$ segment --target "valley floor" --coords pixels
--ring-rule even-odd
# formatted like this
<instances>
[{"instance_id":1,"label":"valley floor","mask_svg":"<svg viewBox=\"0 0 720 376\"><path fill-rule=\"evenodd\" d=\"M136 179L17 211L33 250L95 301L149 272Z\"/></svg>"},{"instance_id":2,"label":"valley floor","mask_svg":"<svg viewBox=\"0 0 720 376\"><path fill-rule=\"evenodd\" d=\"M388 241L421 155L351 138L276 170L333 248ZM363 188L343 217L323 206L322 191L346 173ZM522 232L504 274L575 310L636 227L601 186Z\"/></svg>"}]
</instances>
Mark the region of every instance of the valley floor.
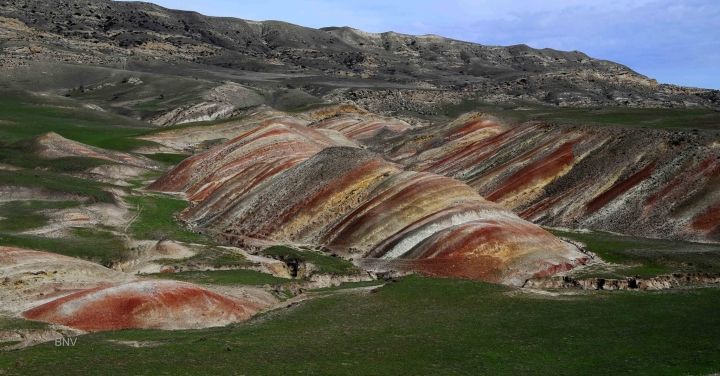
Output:
<instances>
[{"instance_id":1,"label":"valley floor","mask_svg":"<svg viewBox=\"0 0 720 376\"><path fill-rule=\"evenodd\" d=\"M198 374L270 375L287 374L382 375L480 375L531 374L538 375L619 374L652 375L707 374L720 371L720 316L714 314L720 307L720 289L677 290L670 292L600 292L567 294L535 293L472 281L407 277L371 292L336 293L304 302L285 310L266 313L245 323L222 328L186 331L164 331L134 330L94 334L78 337L76 346L57 347L51 343L0 354L2 375L36 375L64 373L109 375L114 374Z\"/></svg>"}]
</instances>

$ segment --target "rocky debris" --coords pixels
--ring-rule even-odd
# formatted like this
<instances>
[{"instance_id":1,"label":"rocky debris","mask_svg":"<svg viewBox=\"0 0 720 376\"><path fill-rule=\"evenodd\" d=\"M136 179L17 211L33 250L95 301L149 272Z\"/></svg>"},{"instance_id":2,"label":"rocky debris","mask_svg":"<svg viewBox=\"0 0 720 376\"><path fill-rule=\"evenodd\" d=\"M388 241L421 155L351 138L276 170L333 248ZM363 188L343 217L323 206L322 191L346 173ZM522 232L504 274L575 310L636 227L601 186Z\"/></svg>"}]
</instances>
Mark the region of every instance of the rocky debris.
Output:
<instances>
[{"instance_id":1,"label":"rocky debris","mask_svg":"<svg viewBox=\"0 0 720 376\"><path fill-rule=\"evenodd\" d=\"M266 257L255 255L253 255L243 251L242 253L251 265L246 268L255 270L282 278L293 278L292 273L286 262Z\"/></svg>"},{"instance_id":2,"label":"rocky debris","mask_svg":"<svg viewBox=\"0 0 720 376\"><path fill-rule=\"evenodd\" d=\"M141 85L143 82L140 78L136 77L129 77L129 78L125 80L125 83L132 85Z\"/></svg>"},{"instance_id":3,"label":"rocky debris","mask_svg":"<svg viewBox=\"0 0 720 376\"><path fill-rule=\"evenodd\" d=\"M446 108L458 105L467 100L477 100L477 92L450 90L395 89L387 89L375 88L371 89L361 88L341 88L334 90L323 96L323 100L333 103L350 103L367 109L373 113L395 116L406 114L422 117L431 117L444 114ZM486 97L481 99L485 102L497 102L502 103L511 102L519 98L507 96L500 99L492 100Z\"/></svg>"},{"instance_id":4,"label":"rocky debris","mask_svg":"<svg viewBox=\"0 0 720 376\"><path fill-rule=\"evenodd\" d=\"M302 294L308 290L335 287L345 283L364 282L377 280L377 277L372 273L366 273L358 275L342 275L320 274L313 274L308 277L307 280L288 284L283 287L285 290L296 296Z\"/></svg>"},{"instance_id":5,"label":"rocky debris","mask_svg":"<svg viewBox=\"0 0 720 376\"><path fill-rule=\"evenodd\" d=\"M135 251L136 256L128 260L117 263L113 265L113 269L132 274L140 274L157 273L163 271L163 265L157 263L156 260L168 260L175 259L179 260L191 257L197 254L197 251L186 245L170 240L161 240L157 241L151 240L133 240L129 245L130 249Z\"/></svg>"},{"instance_id":6,"label":"rocky debris","mask_svg":"<svg viewBox=\"0 0 720 376\"><path fill-rule=\"evenodd\" d=\"M570 276L558 276L543 278L528 279L522 287L524 288L543 289L572 289L595 290L662 290L675 288L692 287L700 287L720 284L720 275L708 273L675 273L670 275L662 275L648 278L630 277L623 279L601 278L577 278Z\"/></svg>"}]
</instances>

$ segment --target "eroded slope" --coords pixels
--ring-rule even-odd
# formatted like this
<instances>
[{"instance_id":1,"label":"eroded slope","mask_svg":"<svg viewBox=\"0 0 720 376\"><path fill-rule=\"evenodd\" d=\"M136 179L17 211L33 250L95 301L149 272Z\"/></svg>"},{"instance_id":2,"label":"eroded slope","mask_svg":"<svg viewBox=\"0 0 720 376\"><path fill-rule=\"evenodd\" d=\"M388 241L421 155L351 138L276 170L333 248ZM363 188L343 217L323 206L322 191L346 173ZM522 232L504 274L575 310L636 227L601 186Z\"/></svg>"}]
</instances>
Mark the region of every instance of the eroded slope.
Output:
<instances>
[{"instance_id":1,"label":"eroded slope","mask_svg":"<svg viewBox=\"0 0 720 376\"><path fill-rule=\"evenodd\" d=\"M644 236L701 240L720 240L720 223L717 209L720 205L720 145L712 132L695 132L591 126L555 126L543 123L526 123L510 127L490 117L479 116L452 123L418 146L404 140L389 153L412 169L437 173L463 180L485 197L512 209L528 220L545 225L606 230Z\"/></svg>"},{"instance_id":2,"label":"eroded slope","mask_svg":"<svg viewBox=\"0 0 720 376\"><path fill-rule=\"evenodd\" d=\"M307 127L268 123L248 132L227 143L185 161L150 187L158 190L186 192L194 205L181 214L184 219L223 242L249 246L272 243L296 243L322 245L332 252L356 259L370 269L379 270L395 269L420 271L435 275L458 276L521 285L528 277L569 268L585 259L585 255L536 226L521 219L509 211L482 198L470 187L456 180L435 174L408 171L374 153L353 147L338 147L318 137L316 131ZM278 138L269 144L265 141L269 134Z\"/></svg>"},{"instance_id":3,"label":"eroded slope","mask_svg":"<svg viewBox=\"0 0 720 376\"><path fill-rule=\"evenodd\" d=\"M192 284L174 281L139 281L115 286L87 289L52 301L24 312L23 316L29 319L60 324L87 331L114 330L132 328L178 329L188 329L221 326L247 319L263 307L260 303L223 296Z\"/></svg>"}]
</instances>

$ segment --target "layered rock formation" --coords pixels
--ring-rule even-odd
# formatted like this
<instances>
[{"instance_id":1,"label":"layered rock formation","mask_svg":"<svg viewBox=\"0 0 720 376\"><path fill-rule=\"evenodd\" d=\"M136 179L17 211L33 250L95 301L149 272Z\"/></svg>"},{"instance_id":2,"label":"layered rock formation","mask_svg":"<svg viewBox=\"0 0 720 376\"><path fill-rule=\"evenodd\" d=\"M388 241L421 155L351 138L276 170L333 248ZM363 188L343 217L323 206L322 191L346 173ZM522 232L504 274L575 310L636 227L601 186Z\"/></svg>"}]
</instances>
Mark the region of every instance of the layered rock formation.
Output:
<instances>
[{"instance_id":1,"label":"layered rock formation","mask_svg":"<svg viewBox=\"0 0 720 376\"><path fill-rule=\"evenodd\" d=\"M401 120L390 118L363 115L347 114L343 114L312 123L311 127L318 128L336 130L349 138L357 140L365 140L377 136L380 132L396 133L402 133L410 128L409 124Z\"/></svg>"},{"instance_id":2,"label":"layered rock formation","mask_svg":"<svg viewBox=\"0 0 720 376\"><path fill-rule=\"evenodd\" d=\"M342 145L353 145L353 142L337 134L332 138L325 133L308 128L295 121L282 120L282 121L269 120L242 133L222 145L185 160L171 174L167 174L149 187L153 189L185 192L190 200L194 202L206 200L209 196L225 194L237 197L248 191L265 180L307 159L326 147ZM222 187L222 192L215 192Z\"/></svg>"},{"instance_id":3,"label":"layered rock formation","mask_svg":"<svg viewBox=\"0 0 720 376\"><path fill-rule=\"evenodd\" d=\"M151 120L153 124L164 126L202 121L210 121L220 119L224 119L230 117L239 110L259 105L263 103L263 98L257 93L241 85L232 82L228 82L216 87L203 94L201 102L176 108Z\"/></svg>"},{"instance_id":4,"label":"layered rock formation","mask_svg":"<svg viewBox=\"0 0 720 376\"><path fill-rule=\"evenodd\" d=\"M189 329L221 326L248 319L263 306L255 302L227 297L189 283L173 281L139 281L108 287L101 287L80 291L52 301L22 313L25 318L59 324L87 331L98 331L134 328L172 329Z\"/></svg>"},{"instance_id":5,"label":"layered rock formation","mask_svg":"<svg viewBox=\"0 0 720 376\"><path fill-rule=\"evenodd\" d=\"M150 187L157 190L185 192L194 205L181 214L185 220L222 241L245 246L273 243L298 243L318 245L338 254L355 259L368 268L376 270L412 270L440 276L457 276L520 285L528 278L570 268L585 259L585 255L536 226L519 218L511 212L482 198L470 187L456 180L434 174L406 171L400 165L388 162L379 155L354 147L339 147L316 130L302 126L269 122L259 126L218 147L186 160Z\"/></svg>"},{"instance_id":6,"label":"layered rock formation","mask_svg":"<svg viewBox=\"0 0 720 376\"><path fill-rule=\"evenodd\" d=\"M329 139L319 143L302 140L287 153L282 151L284 143L278 143L278 150L262 152L281 156L246 160L231 170L218 169L214 176L201 174L179 178L200 166L200 159L209 167L223 158L218 149L187 160L183 169L158 181L166 190L186 192L192 200L202 187L213 190L219 186L211 181L227 180L241 170L236 184L249 189L236 190L227 184L221 195L240 197L260 182L245 179L255 175L245 168L256 163L270 163L278 173L293 166L329 146L356 146L373 150L409 170L445 175L465 182L484 197L514 211L526 220L549 226L603 230L640 236L701 241L719 240L720 144L713 132L590 125L571 125L530 122L510 124L486 114L472 113L461 116L454 121L428 126L409 126L401 120L376 116L349 106L331 106L292 116L276 111L261 110L251 113L250 118L211 126L215 130L195 127L159 133L151 137L157 142L178 146L203 133L203 139L214 137L229 138L232 132L265 134L269 129L258 131L264 124L294 124L296 130L320 132ZM199 205L193 212L212 212L225 201L219 194L212 198L217 206ZM285 165L275 163L297 152L301 156L293 162ZM259 146L242 135L237 140ZM181 183L167 185L167 179L180 179ZM219 163L234 165L232 156ZM230 144L225 145L226 151L237 147ZM245 153L247 149L237 149L237 153Z\"/></svg>"},{"instance_id":7,"label":"layered rock formation","mask_svg":"<svg viewBox=\"0 0 720 376\"><path fill-rule=\"evenodd\" d=\"M716 138L709 133L589 126L555 126L542 123L527 123L516 126L507 126L489 117L480 116L451 124L442 129L427 130L428 140L420 145L404 142L395 146L394 157L412 169L437 173L463 180L485 197L516 211L524 218L544 225L605 230L637 235L706 241L720 239L720 150Z\"/></svg>"},{"instance_id":8,"label":"layered rock formation","mask_svg":"<svg viewBox=\"0 0 720 376\"><path fill-rule=\"evenodd\" d=\"M63 325L85 331L97 331L133 328L180 329L200 328L225 325L245 320L260 310L274 303L276 299L269 294L259 291L243 291L241 298L217 293L189 283L157 280L141 281L135 276L106 268L91 262L52 253L9 247L0 247L0 312L11 315L21 315L28 319Z\"/></svg>"},{"instance_id":9,"label":"layered rock formation","mask_svg":"<svg viewBox=\"0 0 720 376\"><path fill-rule=\"evenodd\" d=\"M0 290L0 302L2 302L2 309L15 314L53 299L84 289L131 281L133 277L104 267L100 265L87 261L51 253L11 247L0 247L0 278L2 286Z\"/></svg>"}]
</instances>

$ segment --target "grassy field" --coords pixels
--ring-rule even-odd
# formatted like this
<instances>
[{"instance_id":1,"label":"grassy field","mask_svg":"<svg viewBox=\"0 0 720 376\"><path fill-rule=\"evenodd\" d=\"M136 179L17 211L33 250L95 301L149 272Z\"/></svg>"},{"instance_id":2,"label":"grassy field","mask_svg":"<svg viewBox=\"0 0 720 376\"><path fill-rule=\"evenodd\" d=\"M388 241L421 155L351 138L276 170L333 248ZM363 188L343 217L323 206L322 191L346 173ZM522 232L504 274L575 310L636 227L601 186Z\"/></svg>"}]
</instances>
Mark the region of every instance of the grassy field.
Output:
<instances>
[{"instance_id":1,"label":"grassy field","mask_svg":"<svg viewBox=\"0 0 720 376\"><path fill-rule=\"evenodd\" d=\"M78 172L87 170L102 165L111 164L110 161L85 157L67 157L51 159L41 158L34 154L32 148L34 147L31 142L20 141L9 145L0 145L0 163L7 164L28 169L37 169L50 170L56 172Z\"/></svg>"},{"instance_id":2,"label":"grassy field","mask_svg":"<svg viewBox=\"0 0 720 376\"><path fill-rule=\"evenodd\" d=\"M26 320L24 319L4 317L0 317L0 330L25 329L42 329L47 328L48 324L42 322ZM4 343L0 342L0 347Z\"/></svg>"},{"instance_id":3,"label":"grassy field","mask_svg":"<svg viewBox=\"0 0 720 376\"><path fill-rule=\"evenodd\" d=\"M165 279L171 279L195 283L213 284L222 285L263 285L270 284L270 285L287 283L293 281L290 279L279 278L268 274L252 270L244 270L240 269L237 270L192 271L171 273L164 273L154 274L150 276Z\"/></svg>"},{"instance_id":4,"label":"grassy field","mask_svg":"<svg viewBox=\"0 0 720 376\"><path fill-rule=\"evenodd\" d=\"M87 197L90 201L111 203L115 202L113 195L104 189L109 185L94 181L77 178L72 176L39 170L22 170L14 171L0 170L0 184L4 185L17 186L42 189L61 194L66 194Z\"/></svg>"},{"instance_id":5,"label":"grassy field","mask_svg":"<svg viewBox=\"0 0 720 376\"><path fill-rule=\"evenodd\" d=\"M384 280L371 280L369 281L346 282L336 286L327 287L314 289L310 290L311 291L320 293L331 292L342 290L358 288L365 287L380 286L386 283Z\"/></svg>"},{"instance_id":6,"label":"grassy field","mask_svg":"<svg viewBox=\"0 0 720 376\"><path fill-rule=\"evenodd\" d=\"M676 272L703 272L720 273L720 245L707 244L667 240L642 238L597 232L582 233L550 229L550 231L557 236L581 242L590 250L606 261L614 263L628 265L612 272L599 274L594 273L586 276L609 277L625 277L630 276L649 277Z\"/></svg>"},{"instance_id":7,"label":"grassy field","mask_svg":"<svg viewBox=\"0 0 720 376\"><path fill-rule=\"evenodd\" d=\"M108 266L126 259L129 252L121 238L107 231L98 229L74 228L69 237L53 238L4 232L0 232L0 245L13 246L30 249L46 251L84 259Z\"/></svg>"},{"instance_id":8,"label":"grassy field","mask_svg":"<svg viewBox=\"0 0 720 376\"><path fill-rule=\"evenodd\" d=\"M607 125L615 125L652 128L716 129L720 128L720 113L712 110L704 109L644 109L622 108L592 108L590 109L567 109L547 111L538 110L530 112L531 118L540 120L575 123L591 123Z\"/></svg>"},{"instance_id":9,"label":"grassy field","mask_svg":"<svg viewBox=\"0 0 720 376\"><path fill-rule=\"evenodd\" d=\"M488 113L511 122L523 122L533 120L539 120L558 123L571 123L592 124L612 126L681 129L709 129L716 130L720 129L720 112L707 109L639 108L606 107L602 108L564 108L538 105L534 103L502 104L489 104L480 102L476 100L467 100L455 105L447 106L444 111L445 116L452 119L467 112L476 111Z\"/></svg>"},{"instance_id":10,"label":"grassy field","mask_svg":"<svg viewBox=\"0 0 720 376\"><path fill-rule=\"evenodd\" d=\"M70 201L10 201L8 202L0 202L0 217L4 218L0 220L0 232L19 232L36 228L46 225L49 222L47 216L42 213L43 210L71 208L80 205L80 202Z\"/></svg>"},{"instance_id":11,"label":"grassy field","mask_svg":"<svg viewBox=\"0 0 720 376\"><path fill-rule=\"evenodd\" d=\"M198 251L195 255L188 258L182 259L169 258L156 260L156 262L166 265L186 265L205 266L215 268L226 268L247 266L251 264L243 255L221 247L215 246L206 246L196 250Z\"/></svg>"},{"instance_id":12,"label":"grassy field","mask_svg":"<svg viewBox=\"0 0 720 376\"><path fill-rule=\"evenodd\" d=\"M179 163L190 156L186 154L164 153L158 153L154 154L145 154L145 156L153 160L169 165L175 165Z\"/></svg>"},{"instance_id":13,"label":"grassy field","mask_svg":"<svg viewBox=\"0 0 720 376\"><path fill-rule=\"evenodd\" d=\"M243 324L223 328L174 332L138 330L93 334L78 338L76 347L58 347L48 344L0 355L0 367L6 375L55 374L60 369L79 374L125 375L193 374L298 375L326 374L331 375L616 375L620 374L651 375L705 374L720 371L720 315L715 314L720 307L720 289L705 289L658 293L592 293L564 298L509 293L509 288L470 281L408 277L370 294L334 294L306 302L286 310L268 313ZM113 343L108 340L157 341L160 346L136 348Z\"/></svg>"},{"instance_id":14,"label":"grassy field","mask_svg":"<svg viewBox=\"0 0 720 376\"><path fill-rule=\"evenodd\" d=\"M138 214L138 216L129 227L129 231L132 236L138 239L143 239L160 240L161 238L187 242L208 243L209 239L203 235L197 234L185 228L176 220L175 215L187 207L188 203L185 201L166 196L154 195L149 196L131 196L126 199Z\"/></svg>"},{"instance_id":15,"label":"grassy field","mask_svg":"<svg viewBox=\"0 0 720 376\"><path fill-rule=\"evenodd\" d=\"M287 261L296 260L300 262L308 262L318 267L320 273L324 273L342 275L357 274L361 271L349 261L338 257L333 257L319 252L307 250L301 250L286 246L274 246L266 249L261 252L262 255L280 260Z\"/></svg>"},{"instance_id":16,"label":"grassy field","mask_svg":"<svg viewBox=\"0 0 720 376\"><path fill-rule=\"evenodd\" d=\"M132 137L145 133L149 128L147 124L110 113L101 112L81 107L76 101L65 99L36 96L13 91L2 91L0 95L0 139L7 144L18 141L28 139L52 131L57 133L67 138L95 146L116 150L128 151L141 146L153 145L152 142L136 139Z\"/></svg>"},{"instance_id":17,"label":"grassy field","mask_svg":"<svg viewBox=\"0 0 720 376\"><path fill-rule=\"evenodd\" d=\"M65 94L74 99L114 106L118 111L130 116L144 119L158 114L167 112L175 108L202 100L202 93L217 84L208 81L194 79L190 77L176 76L143 72L124 72L120 75L115 74L111 77L107 76L101 80L107 85L100 88L76 87ZM128 80L131 77L139 78L142 82L141 84L134 84Z\"/></svg>"}]
</instances>

